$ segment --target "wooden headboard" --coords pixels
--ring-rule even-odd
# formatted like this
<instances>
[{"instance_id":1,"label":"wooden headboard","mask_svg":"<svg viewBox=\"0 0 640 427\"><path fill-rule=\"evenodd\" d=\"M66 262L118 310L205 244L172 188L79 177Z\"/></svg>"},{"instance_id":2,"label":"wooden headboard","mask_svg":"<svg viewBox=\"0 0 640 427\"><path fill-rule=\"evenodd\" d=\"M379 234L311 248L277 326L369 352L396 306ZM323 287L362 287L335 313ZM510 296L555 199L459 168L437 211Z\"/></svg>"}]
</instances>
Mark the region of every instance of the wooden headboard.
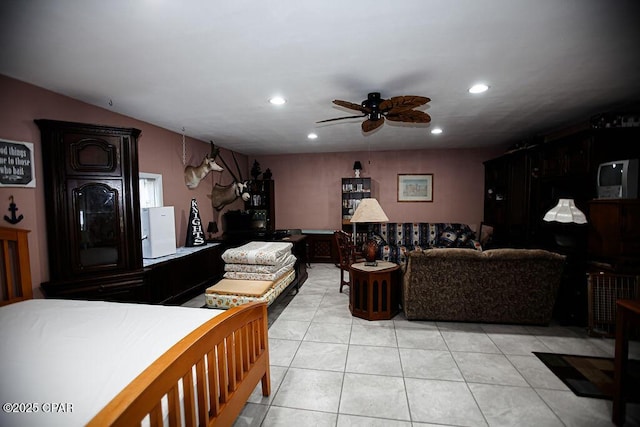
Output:
<instances>
[{"instance_id":1,"label":"wooden headboard","mask_svg":"<svg viewBox=\"0 0 640 427\"><path fill-rule=\"evenodd\" d=\"M32 298L32 284L30 270L30 264L27 233L30 231L21 229L0 227L0 306Z\"/></svg>"}]
</instances>

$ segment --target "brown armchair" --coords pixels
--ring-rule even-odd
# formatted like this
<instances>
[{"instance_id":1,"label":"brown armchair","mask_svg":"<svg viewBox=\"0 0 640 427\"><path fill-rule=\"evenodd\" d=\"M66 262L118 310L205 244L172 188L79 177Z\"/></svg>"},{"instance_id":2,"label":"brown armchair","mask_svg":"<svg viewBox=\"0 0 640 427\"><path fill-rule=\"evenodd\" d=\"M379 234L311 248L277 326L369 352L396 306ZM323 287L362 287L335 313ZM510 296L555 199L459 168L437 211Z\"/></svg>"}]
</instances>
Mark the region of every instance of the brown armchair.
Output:
<instances>
[{"instance_id":1,"label":"brown armchair","mask_svg":"<svg viewBox=\"0 0 640 427\"><path fill-rule=\"evenodd\" d=\"M343 285L350 286L350 279L345 281L344 274L345 272L349 273L349 269L352 264L356 262L364 261L361 254L356 249L355 244L353 246L351 234L345 232L337 229L334 233L335 244L338 250L338 265L340 269L340 292L342 292Z\"/></svg>"}]
</instances>

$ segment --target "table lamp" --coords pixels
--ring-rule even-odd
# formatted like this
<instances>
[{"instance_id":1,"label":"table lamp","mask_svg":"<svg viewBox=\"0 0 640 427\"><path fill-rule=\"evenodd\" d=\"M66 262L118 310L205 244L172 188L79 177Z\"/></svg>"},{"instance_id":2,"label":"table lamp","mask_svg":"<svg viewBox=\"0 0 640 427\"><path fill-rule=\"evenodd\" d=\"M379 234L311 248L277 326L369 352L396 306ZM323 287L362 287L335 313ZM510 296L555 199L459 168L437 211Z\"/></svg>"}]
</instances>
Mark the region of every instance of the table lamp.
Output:
<instances>
[{"instance_id":1,"label":"table lamp","mask_svg":"<svg viewBox=\"0 0 640 427\"><path fill-rule=\"evenodd\" d=\"M350 222L354 224L354 240L356 235L356 223L369 223L368 238L366 243L365 258L365 265L370 266L376 266L377 264L376 258L378 247L377 241L371 237L372 228L371 224L373 223L388 222L389 220L376 199L372 198L363 198L357 207L350 221Z\"/></svg>"},{"instance_id":2,"label":"table lamp","mask_svg":"<svg viewBox=\"0 0 640 427\"><path fill-rule=\"evenodd\" d=\"M358 178L360 177L360 173L362 168L362 165L360 161L355 161L353 166L354 174L355 172L355 177Z\"/></svg>"},{"instance_id":3,"label":"table lamp","mask_svg":"<svg viewBox=\"0 0 640 427\"><path fill-rule=\"evenodd\" d=\"M587 219L584 213L577 208L573 199L559 199L558 204L547 212L543 217L543 221L548 222L557 222L565 224L587 224ZM560 246L568 247L575 246L575 242L568 230L563 230L565 233L556 233L554 237L557 244Z\"/></svg>"}]
</instances>

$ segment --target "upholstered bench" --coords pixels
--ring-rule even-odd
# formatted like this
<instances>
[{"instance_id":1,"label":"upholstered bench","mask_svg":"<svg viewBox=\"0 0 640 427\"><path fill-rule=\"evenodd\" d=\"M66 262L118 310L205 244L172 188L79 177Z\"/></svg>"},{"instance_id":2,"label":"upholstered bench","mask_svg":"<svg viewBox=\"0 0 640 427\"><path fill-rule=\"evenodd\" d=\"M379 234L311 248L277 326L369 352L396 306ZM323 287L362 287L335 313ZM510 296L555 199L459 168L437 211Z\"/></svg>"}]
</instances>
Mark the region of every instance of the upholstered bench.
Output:
<instances>
[{"instance_id":1,"label":"upholstered bench","mask_svg":"<svg viewBox=\"0 0 640 427\"><path fill-rule=\"evenodd\" d=\"M275 300L293 281L295 277L295 270L291 269L279 278L273 281L231 279L225 278L221 280L214 285L206 289L205 294L206 305L208 308L227 309L253 301L265 301L270 306Z\"/></svg>"}]
</instances>

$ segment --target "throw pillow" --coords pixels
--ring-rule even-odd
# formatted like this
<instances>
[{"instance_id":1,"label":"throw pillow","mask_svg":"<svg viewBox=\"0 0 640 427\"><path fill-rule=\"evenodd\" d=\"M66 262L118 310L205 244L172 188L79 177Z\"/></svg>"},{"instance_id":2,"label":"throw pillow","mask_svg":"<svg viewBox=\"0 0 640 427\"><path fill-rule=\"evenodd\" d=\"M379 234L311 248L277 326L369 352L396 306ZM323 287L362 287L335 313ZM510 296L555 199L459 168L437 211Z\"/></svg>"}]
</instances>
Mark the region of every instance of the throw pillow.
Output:
<instances>
[{"instance_id":1,"label":"throw pillow","mask_svg":"<svg viewBox=\"0 0 640 427\"><path fill-rule=\"evenodd\" d=\"M458 238L458 234L454 231L450 229L446 229L440 236L440 240L439 245L441 247L453 247L455 243Z\"/></svg>"}]
</instances>

